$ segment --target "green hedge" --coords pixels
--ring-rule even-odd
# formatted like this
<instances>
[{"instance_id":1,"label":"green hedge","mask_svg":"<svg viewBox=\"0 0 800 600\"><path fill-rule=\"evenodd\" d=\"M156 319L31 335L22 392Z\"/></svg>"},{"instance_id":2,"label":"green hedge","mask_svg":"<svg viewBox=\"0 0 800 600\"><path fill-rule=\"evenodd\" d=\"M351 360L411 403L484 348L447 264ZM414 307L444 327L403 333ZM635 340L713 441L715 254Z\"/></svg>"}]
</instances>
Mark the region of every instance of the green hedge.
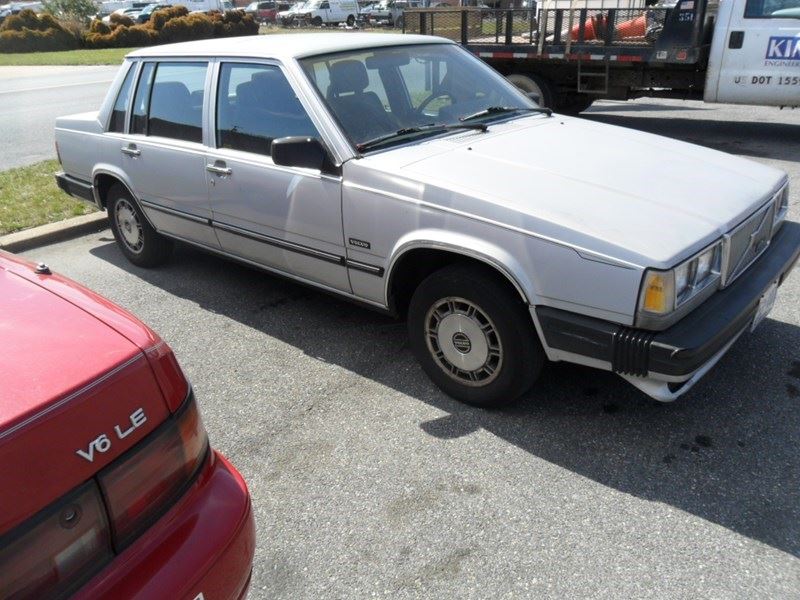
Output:
<instances>
[{"instance_id":1,"label":"green hedge","mask_svg":"<svg viewBox=\"0 0 800 600\"><path fill-rule=\"evenodd\" d=\"M70 50L82 47L92 48L136 47L216 37L227 37L258 34L258 25L253 18L238 11L202 13L189 14L185 7L179 6L155 11L147 23L136 26L128 16L112 14L109 25L94 19L85 35L77 36L70 32L51 16L46 14L38 16L31 10L23 10L19 14L7 18L0 26L0 52L11 53L64 50Z\"/></svg>"}]
</instances>

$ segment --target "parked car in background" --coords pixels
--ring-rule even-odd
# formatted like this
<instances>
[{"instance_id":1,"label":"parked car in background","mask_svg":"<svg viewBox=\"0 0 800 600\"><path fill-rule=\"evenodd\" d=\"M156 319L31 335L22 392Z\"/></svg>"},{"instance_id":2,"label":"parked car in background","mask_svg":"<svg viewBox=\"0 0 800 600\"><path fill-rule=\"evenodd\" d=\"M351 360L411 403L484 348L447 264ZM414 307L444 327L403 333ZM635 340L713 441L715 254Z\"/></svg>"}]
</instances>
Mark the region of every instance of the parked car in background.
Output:
<instances>
[{"instance_id":1,"label":"parked car in background","mask_svg":"<svg viewBox=\"0 0 800 600\"><path fill-rule=\"evenodd\" d=\"M247 486L232 464L210 447L193 392L168 345L134 316L75 282L52 273L49 269L0 251L0 382L0 462L2 469L0 504L0 595L4 598L32 599L76 597L85 598L241 598L248 588L255 543L254 521Z\"/></svg>"},{"instance_id":2,"label":"parked car in background","mask_svg":"<svg viewBox=\"0 0 800 600\"><path fill-rule=\"evenodd\" d=\"M250 3L244 10L246 14L252 15L254 19L260 23L274 23L277 21L277 17L279 10L287 10L291 5L285 4L282 9L277 2L270 0L268 1L259 1Z\"/></svg>"},{"instance_id":3,"label":"parked car in background","mask_svg":"<svg viewBox=\"0 0 800 600\"><path fill-rule=\"evenodd\" d=\"M303 9L297 12L295 18L300 21L315 26L319 26L323 25L345 23L349 26L354 26L358 13L358 6L355 0L311 0L305 4Z\"/></svg>"},{"instance_id":4,"label":"parked car in background","mask_svg":"<svg viewBox=\"0 0 800 600\"><path fill-rule=\"evenodd\" d=\"M136 17L136 22L141 24L148 22L153 12L162 9L169 8L173 6L172 4L150 4L145 7L140 11Z\"/></svg>"},{"instance_id":5,"label":"parked car in background","mask_svg":"<svg viewBox=\"0 0 800 600\"><path fill-rule=\"evenodd\" d=\"M296 24L297 22L296 16L300 13L304 11L307 3L303 2L299 2L292 5L287 9L278 11L277 19L278 23L284 26L288 26Z\"/></svg>"},{"instance_id":6,"label":"parked car in background","mask_svg":"<svg viewBox=\"0 0 800 600\"><path fill-rule=\"evenodd\" d=\"M374 26L383 25L393 27L403 27L403 14L406 9L419 7L423 4L415 0L405 1L407 0L382 0L377 6L373 7L369 14L369 23Z\"/></svg>"},{"instance_id":7,"label":"parked car in background","mask_svg":"<svg viewBox=\"0 0 800 600\"><path fill-rule=\"evenodd\" d=\"M136 21L138 16L142 9L138 8L122 8L114 11L109 15L102 17L102 21L108 24L111 20L111 15L115 14L128 17Z\"/></svg>"},{"instance_id":8,"label":"parked car in background","mask_svg":"<svg viewBox=\"0 0 800 600\"><path fill-rule=\"evenodd\" d=\"M191 12L207 12L212 11L225 12L235 10L244 10L242 9L237 9L231 0L183 0L180 4L184 5Z\"/></svg>"},{"instance_id":9,"label":"parked car in background","mask_svg":"<svg viewBox=\"0 0 800 600\"><path fill-rule=\"evenodd\" d=\"M469 52L450 41L429 36L378 34L319 33L200 41L140 49L128 55L99 112L57 118L55 137L64 172L56 175L61 188L106 210L121 251L134 265L155 266L167 260L176 239L407 318L410 347L429 377L450 396L480 406L497 406L520 396L533 385L545 360L571 362L615 372L656 400L671 401L690 389L741 336L764 320L800 253L800 223L788 222L788 177L783 171L699 146L577 118L554 116ZM669 169L652 168L669 156Z\"/></svg>"}]
</instances>

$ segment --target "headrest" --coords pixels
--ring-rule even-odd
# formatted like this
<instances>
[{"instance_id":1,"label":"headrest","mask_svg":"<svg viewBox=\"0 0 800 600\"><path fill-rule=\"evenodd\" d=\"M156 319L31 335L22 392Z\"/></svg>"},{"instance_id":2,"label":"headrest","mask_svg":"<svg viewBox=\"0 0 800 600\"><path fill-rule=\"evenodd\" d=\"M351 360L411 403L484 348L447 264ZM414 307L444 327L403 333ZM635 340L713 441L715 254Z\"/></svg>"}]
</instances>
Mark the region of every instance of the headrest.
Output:
<instances>
[{"instance_id":1,"label":"headrest","mask_svg":"<svg viewBox=\"0 0 800 600\"><path fill-rule=\"evenodd\" d=\"M330 78L330 86L328 92L329 95L339 95L343 93L361 93L369 84L369 80L366 68L364 64L357 60L342 60L331 65L329 74Z\"/></svg>"},{"instance_id":2,"label":"headrest","mask_svg":"<svg viewBox=\"0 0 800 600\"><path fill-rule=\"evenodd\" d=\"M190 94L186 85L180 82L157 82L154 86L152 97L156 102L180 106L181 110L186 110L189 108Z\"/></svg>"}]
</instances>

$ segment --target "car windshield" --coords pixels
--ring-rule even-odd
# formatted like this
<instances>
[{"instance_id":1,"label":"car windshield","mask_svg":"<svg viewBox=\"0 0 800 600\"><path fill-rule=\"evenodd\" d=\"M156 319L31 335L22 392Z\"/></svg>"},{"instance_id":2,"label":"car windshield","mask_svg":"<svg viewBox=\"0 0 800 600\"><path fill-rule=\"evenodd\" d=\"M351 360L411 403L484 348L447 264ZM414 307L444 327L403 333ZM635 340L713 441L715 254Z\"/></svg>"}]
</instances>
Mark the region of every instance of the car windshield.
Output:
<instances>
[{"instance_id":1,"label":"car windshield","mask_svg":"<svg viewBox=\"0 0 800 600\"><path fill-rule=\"evenodd\" d=\"M800 17L800 0L748 0L746 4L745 14L745 18L793 17Z\"/></svg>"},{"instance_id":2,"label":"car windshield","mask_svg":"<svg viewBox=\"0 0 800 600\"><path fill-rule=\"evenodd\" d=\"M406 133L422 136L442 133L445 129L430 126L460 126L465 124L480 124L524 115L537 108L535 104L500 75L472 55L455 44L426 44L422 45L394 46L309 57L300 61L302 67L354 145L361 147L378 138L400 134L395 141L407 141Z\"/></svg>"}]
</instances>

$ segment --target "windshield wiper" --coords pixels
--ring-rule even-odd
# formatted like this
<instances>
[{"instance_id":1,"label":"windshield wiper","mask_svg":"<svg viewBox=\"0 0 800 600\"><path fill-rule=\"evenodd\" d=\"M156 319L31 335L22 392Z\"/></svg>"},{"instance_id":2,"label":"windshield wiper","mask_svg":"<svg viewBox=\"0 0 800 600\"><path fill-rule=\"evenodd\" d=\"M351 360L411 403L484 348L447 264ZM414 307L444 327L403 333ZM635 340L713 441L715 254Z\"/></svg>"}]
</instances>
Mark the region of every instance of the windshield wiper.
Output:
<instances>
[{"instance_id":1,"label":"windshield wiper","mask_svg":"<svg viewBox=\"0 0 800 600\"><path fill-rule=\"evenodd\" d=\"M520 107L498 106L491 106L482 110L460 118L459 120L463 122L472 120L489 115L508 113L521 111L541 113L551 117L553 112L551 109L543 107Z\"/></svg>"},{"instance_id":2,"label":"windshield wiper","mask_svg":"<svg viewBox=\"0 0 800 600\"><path fill-rule=\"evenodd\" d=\"M359 152L378 146L386 142L414 134L429 132L442 132L450 130L463 129L470 129L483 131L487 131L488 127L484 124L464 124L444 124L436 125L434 124L405 128L366 141L355 145Z\"/></svg>"}]
</instances>

